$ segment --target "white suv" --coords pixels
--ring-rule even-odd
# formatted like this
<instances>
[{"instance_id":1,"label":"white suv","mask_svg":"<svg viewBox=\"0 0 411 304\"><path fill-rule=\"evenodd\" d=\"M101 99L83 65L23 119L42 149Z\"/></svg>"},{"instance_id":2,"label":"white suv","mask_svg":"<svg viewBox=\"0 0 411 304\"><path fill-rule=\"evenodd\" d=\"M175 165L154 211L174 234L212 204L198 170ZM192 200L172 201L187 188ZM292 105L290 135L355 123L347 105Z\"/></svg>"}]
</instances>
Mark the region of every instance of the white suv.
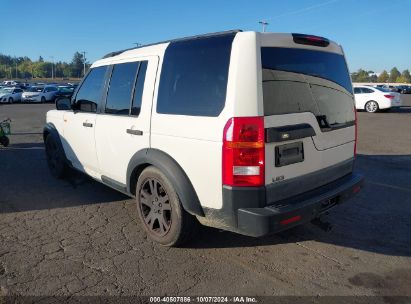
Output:
<instances>
[{"instance_id":1,"label":"white suv","mask_svg":"<svg viewBox=\"0 0 411 304\"><path fill-rule=\"evenodd\" d=\"M163 245L176 246L189 239L199 223L256 237L276 232L316 219L328 209L339 204L360 190L364 178L353 171L356 142L356 124L352 86L341 46L322 37L294 34L280 34L231 31L174 40L109 54L94 63L70 101L67 97L56 101L57 110L48 111L44 135L48 163L53 175L62 177L68 166L82 171L99 181L136 199L137 212L149 236Z\"/></svg>"}]
</instances>

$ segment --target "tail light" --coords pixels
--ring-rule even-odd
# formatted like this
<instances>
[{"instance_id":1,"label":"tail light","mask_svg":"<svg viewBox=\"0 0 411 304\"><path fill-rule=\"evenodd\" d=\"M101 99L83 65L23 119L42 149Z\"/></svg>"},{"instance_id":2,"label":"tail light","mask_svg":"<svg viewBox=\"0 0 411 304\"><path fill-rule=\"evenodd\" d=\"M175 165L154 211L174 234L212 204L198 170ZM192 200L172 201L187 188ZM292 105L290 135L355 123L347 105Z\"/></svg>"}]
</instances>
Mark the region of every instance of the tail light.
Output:
<instances>
[{"instance_id":1,"label":"tail light","mask_svg":"<svg viewBox=\"0 0 411 304\"><path fill-rule=\"evenodd\" d=\"M265 182L264 164L265 160L264 125L264 117L236 117L228 120L224 128L223 135L222 166L222 181L224 185L235 186L263 186Z\"/></svg>"},{"instance_id":2,"label":"tail light","mask_svg":"<svg viewBox=\"0 0 411 304\"><path fill-rule=\"evenodd\" d=\"M353 107L355 118L354 126L355 130L355 134L354 151L354 157L356 157L357 151L357 147L358 131L358 120L356 107L354 104L354 109Z\"/></svg>"},{"instance_id":3,"label":"tail light","mask_svg":"<svg viewBox=\"0 0 411 304\"><path fill-rule=\"evenodd\" d=\"M389 99L392 99L396 97L392 95L385 95L383 96Z\"/></svg>"}]
</instances>

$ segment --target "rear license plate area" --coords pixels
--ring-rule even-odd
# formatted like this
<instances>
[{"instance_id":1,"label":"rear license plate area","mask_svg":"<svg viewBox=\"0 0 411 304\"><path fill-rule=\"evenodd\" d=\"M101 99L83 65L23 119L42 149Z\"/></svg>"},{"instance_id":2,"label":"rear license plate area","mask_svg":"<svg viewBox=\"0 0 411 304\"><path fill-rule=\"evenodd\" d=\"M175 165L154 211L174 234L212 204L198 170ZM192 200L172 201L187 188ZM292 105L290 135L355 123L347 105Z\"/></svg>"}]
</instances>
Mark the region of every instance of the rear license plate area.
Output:
<instances>
[{"instance_id":1,"label":"rear license plate area","mask_svg":"<svg viewBox=\"0 0 411 304\"><path fill-rule=\"evenodd\" d=\"M276 167L280 167L304 161L304 153L303 142L297 142L293 143L276 146L275 149L275 165Z\"/></svg>"}]
</instances>

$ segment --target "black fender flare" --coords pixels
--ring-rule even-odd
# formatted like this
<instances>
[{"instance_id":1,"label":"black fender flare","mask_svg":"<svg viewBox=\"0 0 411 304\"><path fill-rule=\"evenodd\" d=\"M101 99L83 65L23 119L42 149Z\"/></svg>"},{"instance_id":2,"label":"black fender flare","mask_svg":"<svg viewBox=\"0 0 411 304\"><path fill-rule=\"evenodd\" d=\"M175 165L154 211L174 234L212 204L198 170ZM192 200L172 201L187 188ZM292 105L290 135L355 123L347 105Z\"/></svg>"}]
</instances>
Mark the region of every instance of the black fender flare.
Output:
<instances>
[{"instance_id":1,"label":"black fender flare","mask_svg":"<svg viewBox=\"0 0 411 304\"><path fill-rule=\"evenodd\" d=\"M54 124L50 123L48 123L44 126L43 131L43 140L45 144L46 139L48 135L48 134L52 135L59 145L62 147L62 145L61 141L60 136Z\"/></svg>"},{"instance_id":2,"label":"black fender flare","mask_svg":"<svg viewBox=\"0 0 411 304\"><path fill-rule=\"evenodd\" d=\"M47 136L52 136L59 146L60 150L64 157L64 158L69 166L71 166L71 162L66 158L64 147L63 147L59 133L57 130L57 129L53 123L48 123L44 126L43 131L43 140L44 144L45 144Z\"/></svg>"},{"instance_id":3,"label":"black fender flare","mask_svg":"<svg viewBox=\"0 0 411 304\"><path fill-rule=\"evenodd\" d=\"M131 194L135 190L131 188L136 185L137 179L136 175L140 173L143 169L149 165L153 165L163 172L170 181L173 184L182 204L184 209L191 214L204 217L204 212L193 186L185 172L177 162L169 155L157 149L153 149L149 148L136 152L131 159L128 165L127 172L127 191Z\"/></svg>"}]
</instances>

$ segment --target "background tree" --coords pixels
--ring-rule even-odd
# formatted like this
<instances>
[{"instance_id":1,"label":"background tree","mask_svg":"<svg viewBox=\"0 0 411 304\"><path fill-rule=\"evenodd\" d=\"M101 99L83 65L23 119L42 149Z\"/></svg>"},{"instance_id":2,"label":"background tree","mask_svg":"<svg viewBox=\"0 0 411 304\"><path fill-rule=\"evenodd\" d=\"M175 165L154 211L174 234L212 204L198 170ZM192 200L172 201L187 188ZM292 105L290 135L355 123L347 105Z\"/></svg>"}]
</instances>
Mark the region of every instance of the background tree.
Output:
<instances>
[{"instance_id":1,"label":"background tree","mask_svg":"<svg viewBox=\"0 0 411 304\"><path fill-rule=\"evenodd\" d=\"M397 78L397 82L406 83L411 83L411 75L408 69L407 69L403 71L400 77Z\"/></svg>"},{"instance_id":2,"label":"background tree","mask_svg":"<svg viewBox=\"0 0 411 304\"><path fill-rule=\"evenodd\" d=\"M360 69L356 72L352 73L351 77L353 82L369 82L370 80L369 73L366 71L362 69Z\"/></svg>"},{"instance_id":3,"label":"background tree","mask_svg":"<svg viewBox=\"0 0 411 304\"><path fill-rule=\"evenodd\" d=\"M79 77L83 76L83 67L84 59L83 54L79 53L80 52L75 52L71 64L71 76L74 77Z\"/></svg>"},{"instance_id":4,"label":"background tree","mask_svg":"<svg viewBox=\"0 0 411 304\"><path fill-rule=\"evenodd\" d=\"M389 78L389 82L396 82L398 77L401 75L399 71L396 67L395 67L391 69Z\"/></svg>"},{"instance_id":5,"label":"background tree","mask_svg":"<svg viewBox=\"0 0 411 304\"><path fill-rule=\"evenodd\" d=\"M389 75L387 71L385 70L383 70L383 71L378 77L377 81L383 83L387 82L389 79Z\"/></svg>"}]
</instances>

